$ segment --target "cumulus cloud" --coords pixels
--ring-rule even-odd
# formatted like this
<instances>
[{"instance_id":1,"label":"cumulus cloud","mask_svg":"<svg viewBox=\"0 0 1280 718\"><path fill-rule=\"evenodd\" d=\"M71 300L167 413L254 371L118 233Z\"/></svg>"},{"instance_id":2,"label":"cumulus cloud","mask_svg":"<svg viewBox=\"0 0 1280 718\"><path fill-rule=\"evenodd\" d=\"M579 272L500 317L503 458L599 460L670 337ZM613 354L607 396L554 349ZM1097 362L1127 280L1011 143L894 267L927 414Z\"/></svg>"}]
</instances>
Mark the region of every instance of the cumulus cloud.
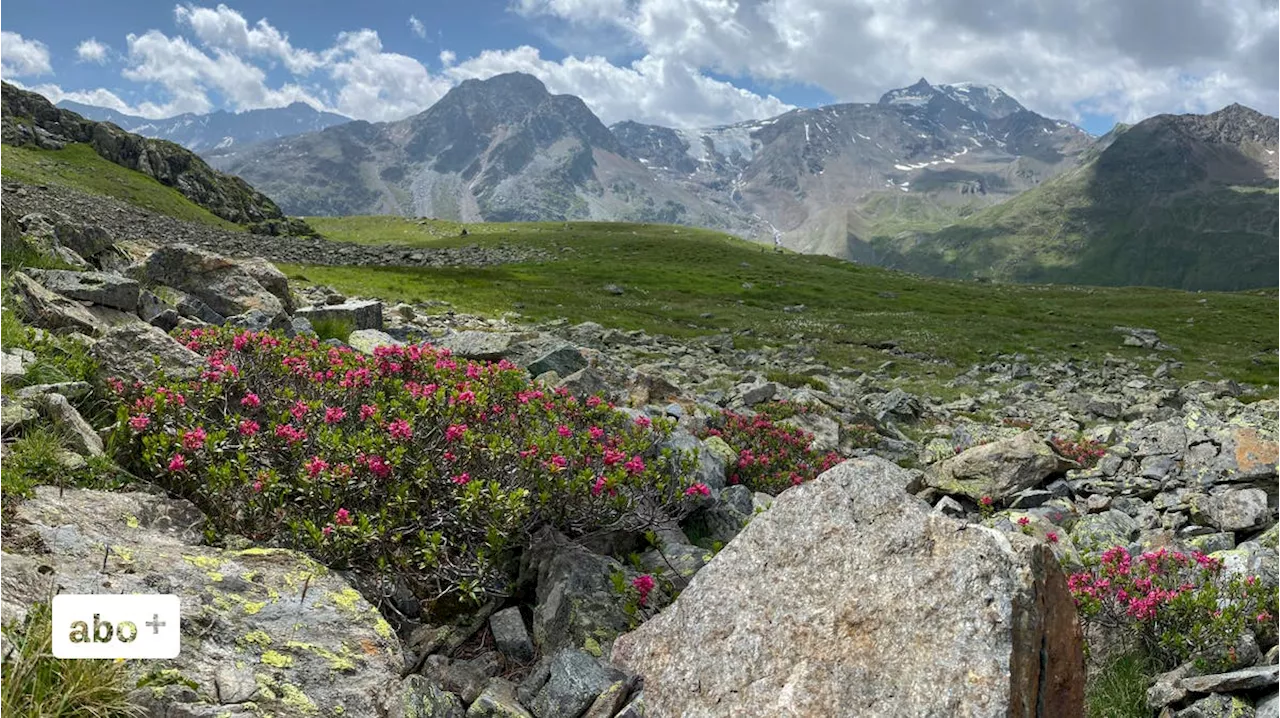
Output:
<instances>
[{"instance_id":1,"label":"cumulus cloud","mask_svg":"<svg viewBox=\"0 0 1280 718\"><path fill-rule=\"evenodd\" d=\"M1277 108L1277 8L1254 0L1131 0L1120 4L1104 0L1046 4L1009 0L975 3L970 0L739 0L519 0L515 8L528 17L590 28L607 26L651 56L667 62L760 80L812 84L845 101L871 101L886 89L926 76L933 81L974 81L999 85L1034 109L1055 116L1077 119L1082 108L1103 108L1128 121L1162 111L1203 111L1219 108L1228 97L1274 113Z\"/></svg>"},{"instance_id":2,"label":"cumulus cloud","mask_svg":"<svg viewBox=\"0 0 1280 718\"><path fill-rule=\"evenodd\" d=\"M456 79L484 78L507 72L524 72L538 76L551 92L578 95L606 124L626 119L678 127L696 127L780 114L792 107L772 96L762 97L728 83L710 78L690 67L648 55L624 67L614 65L602 57L568 58L558 62L544 59L535 47L523 46L510 51L487 51L447 69L447 75Z\"/></svg>"},{"instance_id":3,"label":"cumulus cloud","mask_svg":"<svg viewBox=\"0 0 1280 718\"><path fill-rule=\"evenodd\" d=\"M426 29L424 24L415 16L411 15L408 20L408 24L413 34L420 38L426 38Z\"/></svg>"},{"instance_id":4,"label":"cumulus cloud","mask_svg":"<svg viewBox=\"0 0 1280 718\"><path fill-rule=\"evenodd\" d=\"M7 78L12 77L37 76L52 73L49 50L45 44L36 40L28 40L18 33L3 31L0 34L0 74Z\"/></svg>"},{"instance_id":5,"label":"cumulus cloud","mask_svg":"<svg viewBox=\"0 0 1280 718\"><path fill-rule=\"evenodd\" d=\"M323 60L317 53L293 47L286 34L275 28L264 18L260 19L251 27L242 14L220 3L216 8L197 7L191 5L175 7L175 17L178 23L189 27L204 46L220 51L277 59L294 75L303 75L321 66Z\"/></svg>"},{"instance_id":6,"label":"cumulus cloud","mask_svg":"<svg viewBox=\"0 0 1280 718\"><path fill-rule=\"evenodd\" d=\"M368 29L340 34L336 45L327 53L331 75L340 85L336 105L337 111L348 116L375 121L399 119L424 110L447 92L451 83L447 79L431 75L419 61L406 55L384 52L380 38L376 32Z\"/></svg>"},{"instance_id":7,"label":"cumulus cloud","mask_svg":"<svg viewBox=\"0 0 1280 718\"><path fill-rule=\"evenodd\" d=\"M81 61L102 64L106 62L109 52L109 47L93 38L88 38L77 45L76 50L77 56Z\"/></svg>"},{"instance_id":8,"label":"cumulus cloud","mask_svg":"<svg viewBox=\"0 0 1280 718\"><path fill-rule=\"evenodd\" d=\"M114 110L127 114L134 115L138 114L136 110L114 93L105 89L97 89L86 91L66 91L56 84L41 84L26 89L39 93L55 104L62 101L67 100Z\"/></svg>"}]
</instances>

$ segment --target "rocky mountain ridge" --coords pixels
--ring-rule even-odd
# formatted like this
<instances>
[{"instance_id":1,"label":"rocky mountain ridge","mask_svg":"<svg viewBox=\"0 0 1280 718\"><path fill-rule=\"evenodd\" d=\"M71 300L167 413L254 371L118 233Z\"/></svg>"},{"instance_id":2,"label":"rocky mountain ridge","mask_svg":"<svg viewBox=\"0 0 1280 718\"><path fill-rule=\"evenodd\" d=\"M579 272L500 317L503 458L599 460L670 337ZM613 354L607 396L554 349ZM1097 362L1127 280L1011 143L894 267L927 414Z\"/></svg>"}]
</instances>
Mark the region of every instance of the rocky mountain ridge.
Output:
<instances>
[{"instance_id":1,"label":"rocky mountain ridge","mask_svg":"<svg viewBox=\"0 0 1280 718\"><path fill-rule=\"evenodd\" d=\"M112 123L128 132L151 138L174 142L204 156L230 148L323 129L338 124L350 122L350 118L335 113L319 111L302 102L295 102L285 107L231 112L220 110L205 114L185 113L164 119L153 119L130 115L106 108L65 100L57 103L57 107L75 112L89 120Z\"/></svg>"}]
</instances>

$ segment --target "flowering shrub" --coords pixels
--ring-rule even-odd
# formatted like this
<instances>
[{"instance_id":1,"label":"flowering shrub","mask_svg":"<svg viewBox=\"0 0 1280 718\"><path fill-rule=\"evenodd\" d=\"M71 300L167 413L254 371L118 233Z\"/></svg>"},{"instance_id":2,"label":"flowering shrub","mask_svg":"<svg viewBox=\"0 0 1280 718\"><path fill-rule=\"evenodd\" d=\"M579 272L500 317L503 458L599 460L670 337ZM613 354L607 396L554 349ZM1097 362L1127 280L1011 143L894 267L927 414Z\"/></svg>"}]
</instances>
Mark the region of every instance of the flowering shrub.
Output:
<instances>
[{"instance_id":1,"label":"flowering shrub","mask_svg":"<svg viewBox=\"0 0 1280 718\"><path fill-rule=\"evenodd\" d=\"M1242 632L1251 631L1263 642L1275 640L1274 608L1277 602L1277 589L1249 576L1223 577L1221 562L1200 552L1186 553L1161 549L1132 558L1125 548L1117 546L1107 550L1093 566L1070 576L1067 581L1086 631L1094 626L1107 630L1169 668L1193 658L1209 663L1228 661Z\"/></svg>"},{"instance_id":2,"label":"flowering shrub","mask_svg":"<svg viewBox=\"0 0 1280 718\"><path fill-rule=\"evenodd\" d=\"M1083 438L1074 441L1058 437L1053 437L1051 442L1055 450L1064 457L1075 461L1085 468L1093 468L1106 453L1106 446L1100 442L1094 440Z\"/></svg>"},{"instance_id":3,"label":"flowering shrub","mask_svg":"<svg viewBox=\"0 0 1280 718\"><path fill-rule=\"evenodd\" d=\"M514 365L467 362L431 346L379 347L371 357L301 336L292 340L228 328L201 328L179 334L179 340L208 359L199 381L128 385L112 381L120 400L116 430L127 465L201 506L220 530L304 549L331 566L397 574L429 597L479 597L507 591L514 556L535 528L546 524L572 535L605 528L639 530L648 524L645 511L658 506L677 516L703 491L682 476L685 456L660 456L657 447L672 430L668 420L633 420L595 397L581 402L564 391L540 390Z\"/></svg>"},{"instance_id":4,"label":"flowering shrub","mask_svg":"<svg viewBox=\"0 0 1280 718\"><path fill-rule=\"evenodd\" d=\"M723 423L720 428L710 427L702 432L702 437L718 436L739 453L736 463L728 467L728 479L731 484L743 484L754 491L776 494L789 487L812 479L841 461L841 457L834 452L822 453L811 449L812 435L799 429L777 425L767 415L746 416L724 409L722 416Z\"/></svg>"}]
</instances>

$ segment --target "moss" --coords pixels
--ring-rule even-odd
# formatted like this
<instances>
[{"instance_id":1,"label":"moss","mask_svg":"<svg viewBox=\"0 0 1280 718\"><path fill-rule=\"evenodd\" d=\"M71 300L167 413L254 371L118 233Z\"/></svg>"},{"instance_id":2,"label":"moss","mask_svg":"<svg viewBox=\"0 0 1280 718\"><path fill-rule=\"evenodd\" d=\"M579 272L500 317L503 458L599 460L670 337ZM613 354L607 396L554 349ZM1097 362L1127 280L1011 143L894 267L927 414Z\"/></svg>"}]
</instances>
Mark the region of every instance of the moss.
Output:
<instances>
[{"instance_id":1,"label":"moss","mask_svg":"<svg viewBox=\"0 0 1280 718\"><path fill-rule=\"evenodd\" d=\"M287 668L292 666L294 661L292 656L272 650L266 650L262 655L261 659L264 664L277 668Z\"/></svg>"}]
</instances>

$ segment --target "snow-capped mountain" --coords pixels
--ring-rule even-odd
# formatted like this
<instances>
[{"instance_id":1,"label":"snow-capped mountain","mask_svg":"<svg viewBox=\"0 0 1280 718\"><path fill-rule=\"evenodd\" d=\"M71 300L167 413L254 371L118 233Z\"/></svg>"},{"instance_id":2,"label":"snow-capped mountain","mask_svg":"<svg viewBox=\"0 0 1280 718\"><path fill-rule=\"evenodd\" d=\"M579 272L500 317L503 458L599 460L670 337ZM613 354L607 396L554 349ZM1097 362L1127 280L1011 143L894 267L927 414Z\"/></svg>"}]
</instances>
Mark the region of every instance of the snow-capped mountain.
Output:
<instances>
[{"instance_id":1,"label":"snow-capped mountain","mask_svg":"<svg viewBox=\"0 0 1280 718\"><path fill-rule=\"evenodd\" d=\"M88 119L113 123L125 130L148 137L173 141L201 154L206 154L236 146L241 146L319 130L352 120L339 114L318 111L304 103L298 102L282 108L251 110L235 113L220 110L209 114L188 113L165 119L149 119L125 114L114 110L64 100L56 106L75 112Z\"/></svg>"}]
</instances>

